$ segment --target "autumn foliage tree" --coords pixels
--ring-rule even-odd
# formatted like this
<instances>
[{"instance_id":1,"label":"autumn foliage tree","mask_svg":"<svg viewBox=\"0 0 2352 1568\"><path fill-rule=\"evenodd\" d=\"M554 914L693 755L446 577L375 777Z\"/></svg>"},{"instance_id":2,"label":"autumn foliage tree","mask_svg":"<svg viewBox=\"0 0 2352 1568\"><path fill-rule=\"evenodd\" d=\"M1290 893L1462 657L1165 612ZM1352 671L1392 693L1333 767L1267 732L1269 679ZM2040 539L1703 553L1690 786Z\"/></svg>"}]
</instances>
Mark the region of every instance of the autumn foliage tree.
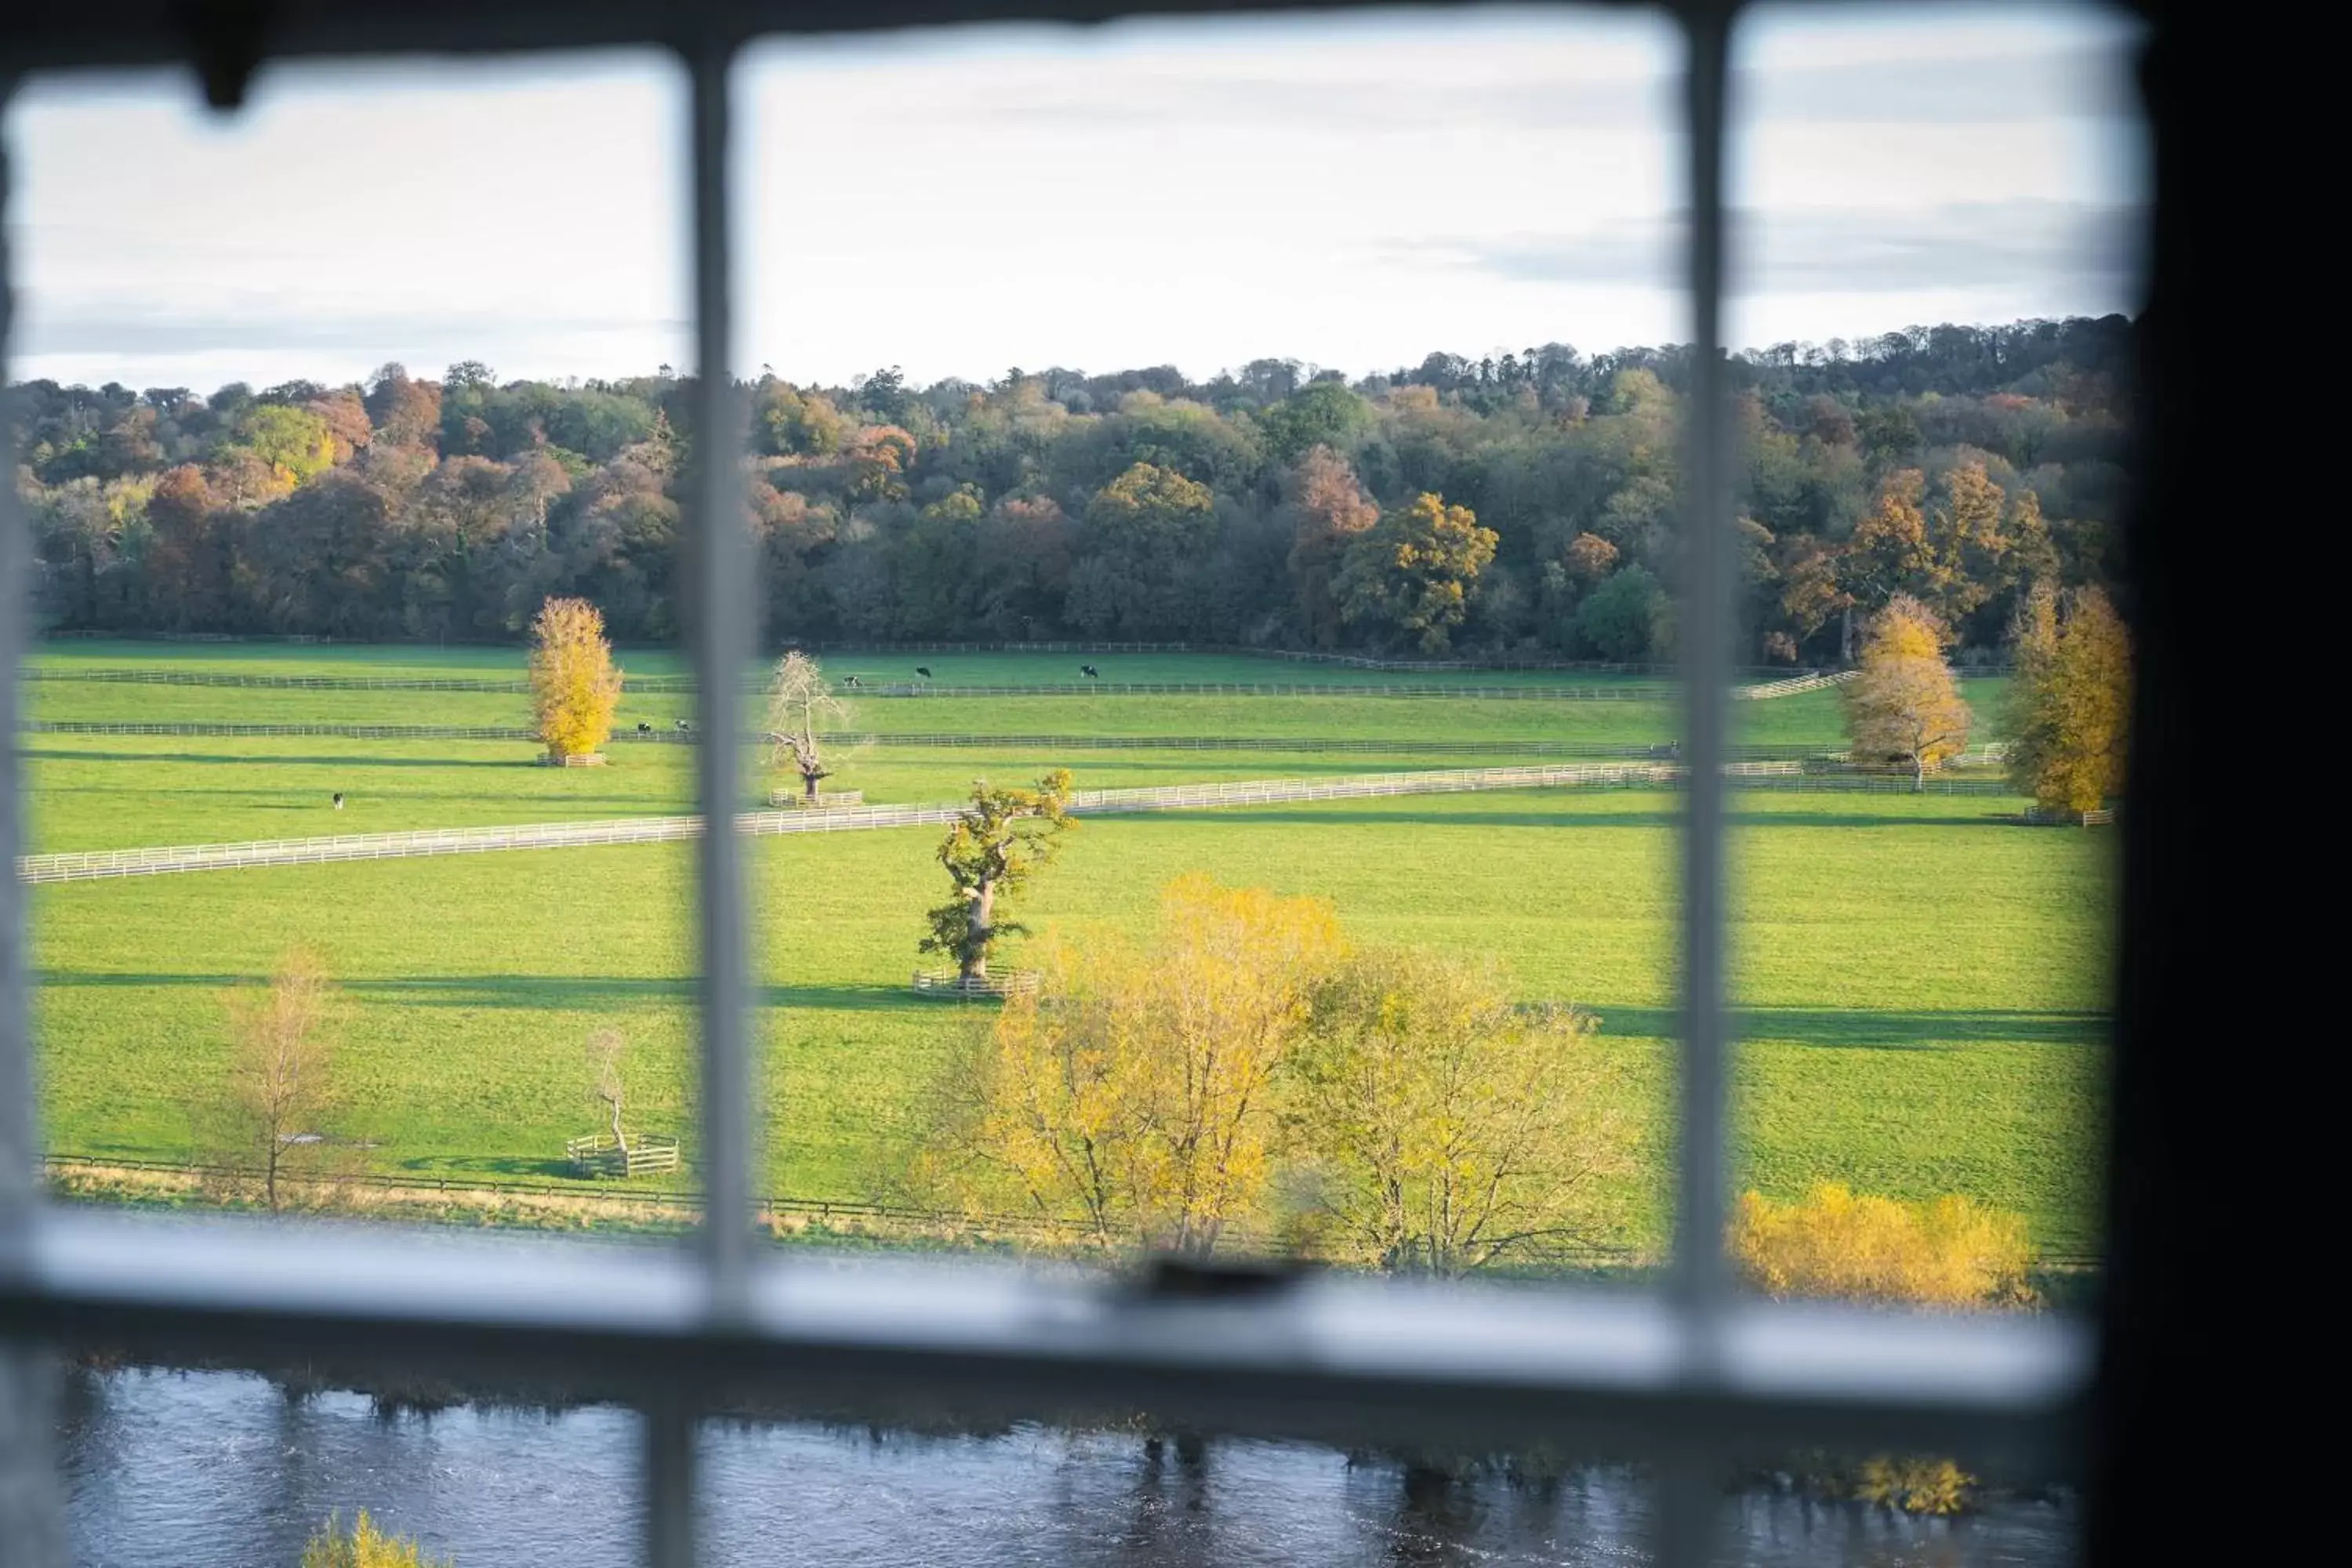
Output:
<instances>
[{"instance_id":1,"label":"autumn foliage tree","mask_svg":"<svg viewBox=\"0 0 2352 1568\"><path fill-rule=\"evenodd\" d=\"M257 994L236 993L226 999L232 1046L227 1094L216 1111L215 1155L235 1184L256 1194L272 1213L291 1199L295 1185L316 1179L334 1161L333 1125L343 1107L331 1074L332 1034L340 1005L323 962L312 949L298 944L283 953L268 985Z\"/></svg>"},{"instance_id":2,"label":"autumn foliage tree","mask_svg":"<svg viewBox=\"0 0 2352 1568\"><path fill-rule=\"evenodd\" d=\"M1295 1058L1289 1127L1307 1179L1299 1187L1327 1253L1381 1269L1457 1277L1502 1261L1540 1261L1593 1233L1596 1179L1622 1167L1622 1131L1608 1087L1612 1070L1594 1037L1599 1020L1573 1006L1520 1009L1493 967L1454 956L1390 949L1358 954L1326 981L1315 998L1312 1025Z\"/></svg>"},{"instance_id":3,"label":"autumn foliage tree","mask_svg":"<svg viewBox=\"0 0 2352 1568\"><path fill-rule=\"evenodd\" d=\"M2094 586L2063 597L2045 583L2037 584L2021 604L2011 631L2014 672L2010 689L2011 735L2008 761L2012 779L2046 811L2076 813L2097 809L2120 791L2126 747L2131 683L2131 657L2127 632L2106 595Z\"/></svg>"},{"instance_id":4,"label":"autumn foliage tree","mask_svg":"<svg viewBox=\"0 0 2352 1568\"><path fill-rule=\"evenodd\" d=\"M1275 1100L1276 1074L1307 1026L1315 987L1343 951L1337 918L1326 902L1222 887L1198 874L1180 878L1163 892L1158 931L1148 947L1097 942L1081 953L1056 947L1041 994L1013 997L976 1060L958 1072L971 1094L950 1146L965 1196L984 1204L1007 1189L1037 1213L1081 1218L1092 1241L1108 1248L1133 1244L1200 1258L1211 1254L1229 1226L1258 1208L1280 1132Z\"/></svg>"},{"instance_id":5,"label":"autumn foliage tree","mask_svg":"<svg viewBox=\"0 0 2352 1568\"><path fill-rule=\"evenodd\" d=\"M539 736L552 762L594 754L609 738L623 684L623 672L614 664L599 609L577 598L549 598L533 621L529 672Z\"/></svg>"},{"instance_id":6,"label":"autumn foliage tree","mask_svg":"<svg viewBox=\"0 0 2352 1568\"><path fill-rule=\"evenodd\" d=\"M969 804L951 824L937 855L953 884L953 897L929 913L930 933L919 943L919 951L952 956L965 984L984 978L992 946L1001 937L1027 929L1003 918L1000 903L1016 892L1057 853L1062 835L1076 825L1068 814L1072 782L1068 770L1055 770L1031 788L995 788L976 781Z\"/></svg>"},{"instance_id":7,"label":"autumn foliage tree","mask_svg":"<svg viewBox=\"0 0 2352 1568\"><path fill-rule=\"evenodd\" d=\"M1438 494L1423 493L1412 502L1385 514L1377 525L1357 536L1345 551L1337 587L1344 618L1385 634L1400 634L1413 640L1422 652L1439 653L1450 647L1452 632L1466 618L1470 590L1496 554L1500 536L1479 524L1469 508L1447 504Z\"/></svg>"},{"instance_id":8,"label":"autumn foliage tree","mask_svg":"<svg viewBox=\"0 0 2352 1568\"><path fill-rule=\"evenodd\" d=\"M1912 768L1916 789L1923 790L1926 773L1965 748L1972 718L1942 655L1942 628L1936 616L1915 598L1898 593L1871 622L1856 675L1843 687L1852 750L1858 760L1899 762Z\"/></svg>"},{"instance_id":9,"label":"autumn foliage tree","mask_svg":"<svg viewBox=\"0 0 2352 1568\"><path fill-rule=\"evenodd\" d=\"M1341 619L1335 586L1341 562L1350 542L1377 524L1381 512L1346 460L1327 447L1316 446L1307 450L1286 479L1286 489L1292 539L1287 563L1294 587L1297 615L1308 638L1318 647L1336 647L1339 641Z\"/></svg>"}]
</instances>

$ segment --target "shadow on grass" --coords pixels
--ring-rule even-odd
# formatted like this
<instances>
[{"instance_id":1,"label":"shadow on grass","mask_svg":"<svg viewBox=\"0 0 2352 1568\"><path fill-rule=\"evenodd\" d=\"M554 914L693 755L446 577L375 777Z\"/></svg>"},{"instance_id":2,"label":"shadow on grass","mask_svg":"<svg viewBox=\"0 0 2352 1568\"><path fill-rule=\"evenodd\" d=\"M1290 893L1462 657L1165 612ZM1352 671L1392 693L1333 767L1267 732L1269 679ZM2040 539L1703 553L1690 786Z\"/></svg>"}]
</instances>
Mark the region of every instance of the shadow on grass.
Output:
<instances>
[{"instance_id":1,"label":"shadow on grass","mask_svg":"<svg viewBox=\"0 0 2352 1568\"><path fill-rule=\"evenodd\" d=\"M2104 1045L2109 1037L2110 1018L2104 1013L1977 1009L1904 1011L1775 1007L1732 1010L1737 1038L1835 1049L1910 1050L1979 1044ZM1593 1004L1604 1035L1673 1039L1678 1028L1676 1010L1662 1007Z\"/></svg>"},{"instance_id":2,"label":"shadow on grass","mask_svg":"<svg viewBox=\"0 0 2352 1568\"><path fill-rule=\"evenodd\" d=\"M1202 807L1180 813L1137 813L1133 816L1197 816L1221 822L1339 826L1395 825L1466 828L1496 827L1609 827L1675 828L1684 821L1682 812L1653 810L1526 812L1460 811L1418 811L1389 807L1354 811L1318 806L1294 809ZM1726 818L1735 827L1844 827L2010 826L2007 817L1990 812L1979 816L1906 816L1843 811L1832 814L1732 812Z\"/></svg>"},{"instance_id":3,"label":"shadow on grass","mask_svg":"<svg viewBox=\"0 0 2352 1568\"><path fill-rule=\"evenodd\" d=\"M514 1178L551 1179L579 1179L569 1160L487 1156L422 1156L396 1162L397 1170L432 1175L489 1175Z\"/></svg>"},{"instance_id":4,"label":"shadow on grass","mask_svg":"<svg viewBox=\"0 0 2352 1568\"><path fill-rule=\"evenodd\" d=\"M626 1004L691 1004L698 993L695 978L526 975L350 978L338 981L340 990L365 1001L400 1006L580 1010ZM918 995L905 985L766 985L755 988L759 1005L789 1010L880 1011L904 1008L944 1015L955 1005ZM37 976L38 986L50 989L184 987L222 990L264 984L265 974L123 973L89 973L46 969Z\"/></svg>"}]
</instances>

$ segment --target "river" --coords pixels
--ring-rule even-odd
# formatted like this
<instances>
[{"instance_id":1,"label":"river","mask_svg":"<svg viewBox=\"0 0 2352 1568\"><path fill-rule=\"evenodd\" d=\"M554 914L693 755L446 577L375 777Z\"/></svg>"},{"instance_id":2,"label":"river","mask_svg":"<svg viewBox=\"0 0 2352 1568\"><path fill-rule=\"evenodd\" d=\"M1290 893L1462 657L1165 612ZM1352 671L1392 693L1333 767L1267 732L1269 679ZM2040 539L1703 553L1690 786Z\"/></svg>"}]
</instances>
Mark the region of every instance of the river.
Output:
<instances>
[{"instance_id":1,"label":"river","mask_svg":"<svg viewBox=\"0 0 2352 1568\"><path fill-rule=\"evenodd\" d=\"M801 1564L1119 1564L1130 1568L1207 1568L1213 1564L1561 1565L1636 1568L1649 1560L1647 1489L1625 1468L1593 1467L1549 1482L1431 1481L1315 1446L1219 1439L1185 1451L1134 1436L1024 1428L985 1437L849 1433L816 1425L725 1425L704 1429L705 1563L714 1568ZM333 1392L290 1395L257 1374L120 1370L71 1374L59 1433L75 1563L85 1568L295 1568L304 1538L329 1512L360 1508L464 1568L621 1568L636 1561L638 1422L631 1412L601 1405L548 1414L471 1405L428 1414L383 1412L368 1396ZM2060 1568L2074 1557L2079 1510L2071 1502L2001 1498L1960 1521L1922 1521L1760 1489L1727 1500L1723 1563L1768 1568Z\"/></svg>"}]
</instances>

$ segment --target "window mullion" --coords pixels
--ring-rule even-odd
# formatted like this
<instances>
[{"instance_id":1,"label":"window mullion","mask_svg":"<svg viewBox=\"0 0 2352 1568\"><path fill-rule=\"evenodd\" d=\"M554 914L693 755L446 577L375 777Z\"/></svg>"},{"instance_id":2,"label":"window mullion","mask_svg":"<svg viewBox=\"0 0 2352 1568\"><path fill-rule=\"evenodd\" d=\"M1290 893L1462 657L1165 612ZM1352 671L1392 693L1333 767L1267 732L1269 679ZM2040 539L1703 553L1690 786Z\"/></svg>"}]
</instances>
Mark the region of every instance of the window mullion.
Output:
<instances>
[{"instance_id":1,"label":"window mullion","mask_svg":"<svg viewBox=\"0 0 2352 1568\"><path fill-rule=\"evenodd\" d=\"M702 1235L715 1318L739 1321L747 1310L751 1231L751 1175L754 1159L745 879L735 823L742 794L743 678L756 649L751 632L752 599L740 497L741 441L730 363L731 310L728 160L731 45L714 39L690 57L693 242L697 356L693 436L694 658L698 677L698 797L704 829L699 845L701 1066L700 1101L706 1206Z\"/></svg>"},{"instance_id":2,"label":"window mullion","mask_svg":"<svg viewBox=\"0 0 2352 1568\"><path fill-rule=\"evenodd\" d=\"M1722 176L1729 5L1697 5L1685 13L1688 171L1688 284L1693 318L1687 430L1681 615L1678 623L1685 713L1684 756L1687 775L1683 868L1679 1137L1675 1287L1701 1340L1727 1291L1723 1242L1727 1165L1724 755L1730 677L1728 423L1720 333L1725 242Z\"/></svg>"}]
</instances>

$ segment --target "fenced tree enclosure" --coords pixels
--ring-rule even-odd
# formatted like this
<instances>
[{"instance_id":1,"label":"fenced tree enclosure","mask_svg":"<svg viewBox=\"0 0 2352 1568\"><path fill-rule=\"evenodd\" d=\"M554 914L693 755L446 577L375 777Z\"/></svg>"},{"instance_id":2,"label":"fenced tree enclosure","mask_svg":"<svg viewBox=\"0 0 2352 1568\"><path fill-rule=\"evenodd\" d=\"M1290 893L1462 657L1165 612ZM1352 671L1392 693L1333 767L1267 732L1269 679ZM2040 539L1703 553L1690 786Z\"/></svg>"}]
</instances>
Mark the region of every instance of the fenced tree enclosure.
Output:
<instances>
[{"instance_id":1,"label":"fenced tree enclosure","mask_svg":"<svg viewBox=\"0 0 2352 1568\"><path fill-rule=\"evenodd\" d=\"M528 677L533 700L537 731L550 762L561 763L594 756L610 737L623 683L623 672L614 664L600 610L583 599L549 598L533 622Z\"/></svg>"}]
</instances>

